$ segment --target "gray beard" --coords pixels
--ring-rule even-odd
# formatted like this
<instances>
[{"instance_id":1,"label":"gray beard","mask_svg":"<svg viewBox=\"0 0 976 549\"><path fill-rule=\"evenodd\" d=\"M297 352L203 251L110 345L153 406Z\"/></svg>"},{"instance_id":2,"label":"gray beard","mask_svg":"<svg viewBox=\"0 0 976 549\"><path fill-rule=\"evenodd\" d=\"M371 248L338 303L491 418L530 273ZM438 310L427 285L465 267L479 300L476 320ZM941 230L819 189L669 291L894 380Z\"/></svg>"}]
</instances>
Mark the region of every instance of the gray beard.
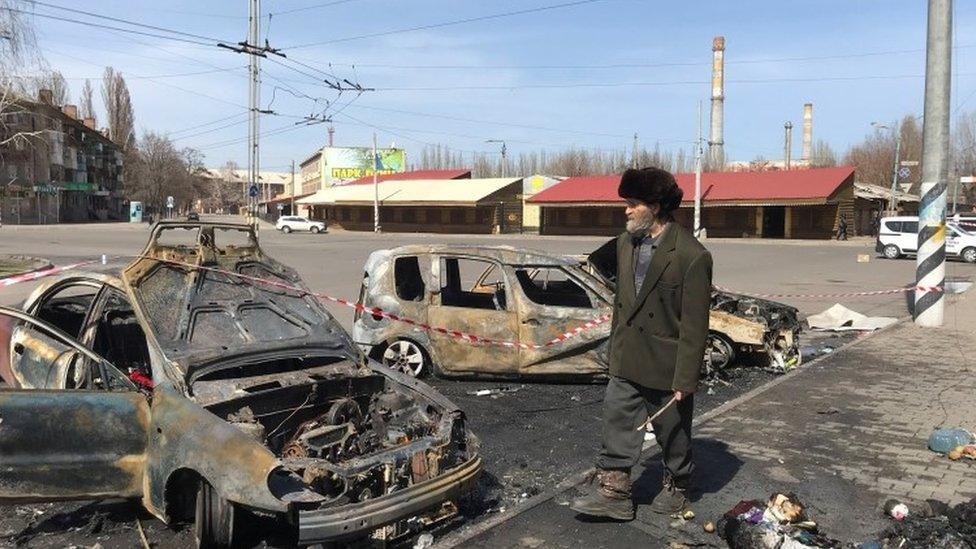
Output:
<instances>
[{"instance_id":1,"label":"gray beard","mask_svg":"<svg viewBox=\"0 0 976 549\"><path fill-rule=\"evenodd\" d=\"M626 224L626 231L634 236L642 236L647 233L653 223L653 216L647 216L627 221Z\"/></svg>"}]
</instances>

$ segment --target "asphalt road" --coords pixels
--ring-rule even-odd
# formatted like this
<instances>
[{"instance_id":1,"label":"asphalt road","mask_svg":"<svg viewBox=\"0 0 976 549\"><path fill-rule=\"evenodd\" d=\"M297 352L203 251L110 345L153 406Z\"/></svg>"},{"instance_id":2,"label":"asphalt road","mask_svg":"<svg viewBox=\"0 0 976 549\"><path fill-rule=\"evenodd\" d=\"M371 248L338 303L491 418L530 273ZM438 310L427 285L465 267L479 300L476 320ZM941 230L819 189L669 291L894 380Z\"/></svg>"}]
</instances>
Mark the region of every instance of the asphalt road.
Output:
<instances>
[{"instance_id":1,"label":"asphalt road","mask_svg":"<svg viewBox=\"0 0 976 549\"><path fill-rule=\"evenodd\" d=\"M589 465L598 446L603 387L599 385L561 385L432 380L432 384L466 410L472 428L480 437L487 468L478 493L464 510L467 524L516 504ZM874 257L873 242L789 242L712 240L705 243L714 255L716 285L748 293L777 294L822 294L898 288L914 281L914 260L888 261ZM297 269L312 290L353 299L358 295L363 263L372 250L414 243L502 244L568 254L585 254L603 243L606 238L515 236L411 235L338 232L320 235L294 233L287 235L264 229L261 234L262 247L277 259ZM101 543L103 547L125 547L138 540L133 521L139 516L132 505L100 504L0 507L0 542L18 542L45 547ZM144 225L77 226L0 228L0 254L26 254L45 257L58 264L106 256L139 254L149 233ZM798 307L803 316L822 311L837 302L868 315L903 316L908 312L904 294L868 297L801 299L777 299ZM752 369L736 370L730 386L718 385L697 395L696 410L706 411L772 378L771 374ZM181 547L189 541L188 532L171 530L149 518L143 521L149 538L158 547ZM23 284L0 290L0 304L16 304L25 298L32 284ZM803 335L802 343L840 347L853 336ZM971 278L976 266L953 262L947 273L956 278ZM345 328L351 328L352 311L336 306L329 307ZM467 394L479 389L503 387L513 390L494 397L480 397ZM869 254L870 262L858 263L858 254Z\"/></svg>"}]
</instances>

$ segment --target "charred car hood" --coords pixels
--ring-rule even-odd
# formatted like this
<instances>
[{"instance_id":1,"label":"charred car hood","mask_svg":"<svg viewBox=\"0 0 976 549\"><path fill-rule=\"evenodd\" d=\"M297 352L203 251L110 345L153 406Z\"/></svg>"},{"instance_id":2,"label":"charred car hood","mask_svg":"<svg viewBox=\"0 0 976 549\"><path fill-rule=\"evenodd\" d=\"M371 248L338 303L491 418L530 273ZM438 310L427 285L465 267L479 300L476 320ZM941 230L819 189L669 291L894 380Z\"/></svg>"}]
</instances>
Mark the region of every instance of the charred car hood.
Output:
<instances>
[{"instance_id":1,"label":"charred car hood","mask_svg":"<svg viewBox=\"0 0 976 549\"><path fill-rule=\"evenodd\" d=\"M195 268L197 266L233 272L304 290L308 289L295 271L264 254L247 226L211 224L169 224L156 230L143 255L123 270L123 280L134 303L141 322L166 359L190 375L195 367L222 357L267 353L276 349L316 348L333 349L349 356L356 355L348 335L316 299L304 292L261 283L228 274ZM197 246L166 246L158 243L162 229L200 229ZM247 232L252 237L252 245L220 248L214 244L214 235L222 230Z\"/></svg>"}]
</instances>

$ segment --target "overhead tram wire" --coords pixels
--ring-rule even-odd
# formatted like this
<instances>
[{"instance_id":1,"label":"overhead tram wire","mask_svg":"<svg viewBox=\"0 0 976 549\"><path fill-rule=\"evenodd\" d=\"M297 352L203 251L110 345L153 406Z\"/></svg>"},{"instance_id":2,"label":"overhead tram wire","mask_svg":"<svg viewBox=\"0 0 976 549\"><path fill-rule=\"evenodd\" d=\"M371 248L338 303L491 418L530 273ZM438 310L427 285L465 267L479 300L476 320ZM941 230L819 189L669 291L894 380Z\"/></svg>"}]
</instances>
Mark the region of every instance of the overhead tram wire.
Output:
<instances>
[{"instance_id":1,"label":"overhead tram wire","mask_svg":"<svg viewBox=\"0 0 976 549\"><path fill-rule=\"evenodd\" d=\"M175 137L167 135L171 140L176 141L184 140L202 135L204 135L242 124L248 122L245 118L244 120L240 120L209 129L186 135Z\"/></svg>"},{"instance_id":2,"label":"overhead tram wire","mask_svg":"<svg viewBox=\"0 0 976 549\"><path fill-rule=\"evenodd\" d=\"M92 27L112 30L145 36L209 47L215 44L173 36L151 33L130 29L85 21L46 14L31 12L14 8L5 7L0 9L16 13L66 22Z\"/></svg>"},{"instance_id":3,"label":"overhead tram wire","mask_svg":"<svg viewBox=\"0 0 976 549\"><path fill-rule=\"evenodd\" d=\"M57 9L90 17L97 18L130 25L187 37L216 42L221 42L222 40L211 37L177 30L114 17L106 15L48 3L37 0L28 0L29 3L53 9Z\"/></svg>"},{"instance_id":4,"label":"overhead tram wire","mask_svg":"<svg viewBox=\"0 0 976 549\"><path fill-rule=\"evenodd\" d=\"M243 116L247 114L246 112L240 112L235 114L220 118L200 124L166 132L167 135L177 134L202 128Z\"/></svg>"},{"instance_id":5,"label":"overhead tram wire","mask_svg":"<svg viewBox=\"0 0 976 549\"><path fill-rule=\"evenodd\" d=\"M333 1L285 10L269 13L270 16L277 16L286 15L299 12L337 5L352 2L357 0L333 0Z\"/></svg>"},{"instance_id":6,"label":"overhead tram wire","mask_svg":"<svg viewBox=\"0 0 976 549\"><path fill-rule=\"evenodd\" d=\"M450 21L392 30L323 41L283 47L282 50L292 50L321 45L337 43L369 38L373 38L402 33L439 28L487 20L541 12L546 11L594 3L603 0L576 0L576 1L505 12Z\"/></svg>"}]
</instances>

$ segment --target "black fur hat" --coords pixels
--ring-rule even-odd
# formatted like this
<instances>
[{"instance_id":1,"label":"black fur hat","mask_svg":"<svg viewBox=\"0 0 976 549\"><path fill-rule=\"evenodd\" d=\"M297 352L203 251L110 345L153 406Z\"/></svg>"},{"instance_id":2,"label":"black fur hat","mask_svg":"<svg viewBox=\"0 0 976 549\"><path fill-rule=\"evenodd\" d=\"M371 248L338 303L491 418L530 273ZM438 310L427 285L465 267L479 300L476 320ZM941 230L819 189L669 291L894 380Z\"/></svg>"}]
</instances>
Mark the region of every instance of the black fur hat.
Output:
<instances>
[{"instance_id":1,"label":"black fur hat","mask_svg":"<svg viewBox=\"0 0 976 549\"><path fill-rule=\"evenodd\" d=\"M656 203L661 205L661 214L667 214L677 209L680 205L683 193L672 174L665 170L654 167L648 167L637 169L627 169L622 176L618 190L618 195L625 199L637 199L649 204Z\"/></svg>"}]
</instances>

